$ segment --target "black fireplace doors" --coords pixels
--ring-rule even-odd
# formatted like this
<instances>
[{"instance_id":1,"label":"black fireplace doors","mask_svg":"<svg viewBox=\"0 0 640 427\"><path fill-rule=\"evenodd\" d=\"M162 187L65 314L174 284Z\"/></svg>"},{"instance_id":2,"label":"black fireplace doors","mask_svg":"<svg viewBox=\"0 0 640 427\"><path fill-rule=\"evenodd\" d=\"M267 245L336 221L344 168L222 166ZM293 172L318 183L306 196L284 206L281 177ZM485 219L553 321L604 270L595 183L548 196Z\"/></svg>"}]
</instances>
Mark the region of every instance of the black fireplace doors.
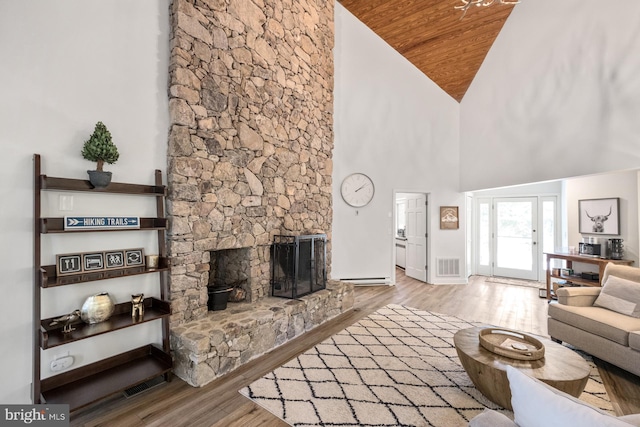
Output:
<instances>
[{"instance_id":1,"label":"black fireplace doors","mask_svg":"<svg viewBox=\"0 0 640 427\"><path fill-rule=\"evenodd\" d=\"M274 236L274 241L271 248L271 284L272 296L294 299L324 289L326 285L326 234L317 234L315 235L289 236L278 235Z\"/></svg>"}]
</instances>

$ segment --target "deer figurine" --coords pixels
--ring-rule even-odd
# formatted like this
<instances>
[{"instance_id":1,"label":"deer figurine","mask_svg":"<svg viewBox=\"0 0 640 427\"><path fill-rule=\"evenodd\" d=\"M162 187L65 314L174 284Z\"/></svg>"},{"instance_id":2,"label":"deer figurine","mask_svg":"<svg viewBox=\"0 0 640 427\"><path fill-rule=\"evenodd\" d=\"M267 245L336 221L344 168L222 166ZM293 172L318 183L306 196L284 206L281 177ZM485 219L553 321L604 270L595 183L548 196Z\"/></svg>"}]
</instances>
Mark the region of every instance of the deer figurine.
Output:
<instances>
[{"instance_id":1,"label":"deer figurine","mask_svg":"<svg viewBox=\"0 0 640 427\"><path fill-rule=\"evenodd\" d=\"M139 293L141 294L136 294L132 295L132 319L136 319L138 316L141 320L144 316L144 293Z\"/></svg>"}]
</instances>

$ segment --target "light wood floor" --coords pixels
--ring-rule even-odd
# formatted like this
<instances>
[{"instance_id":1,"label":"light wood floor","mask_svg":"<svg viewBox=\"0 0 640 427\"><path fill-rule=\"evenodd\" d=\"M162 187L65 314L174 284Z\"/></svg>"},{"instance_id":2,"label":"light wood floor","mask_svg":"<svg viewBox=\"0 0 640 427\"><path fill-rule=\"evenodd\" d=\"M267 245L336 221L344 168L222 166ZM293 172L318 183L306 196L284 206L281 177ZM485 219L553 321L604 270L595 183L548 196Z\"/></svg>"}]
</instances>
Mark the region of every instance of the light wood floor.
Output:
<instances>
[{"instance_id":1,"label":"light wood floor","mask_svg":"<svg viewBox=\"0 0 640 427\"><path fill-rule=\"evenodd\" d=\"M431 311L458 316L467 319L530 332L546 336L546 300L539 298L537 289L528 287L485 282L484 278L473 276L468 285L429 285L406 277L401 269L397 269L397 286L379 286L357 287L354 310L344 314L201 388L193 388L178 378L128 399L119 396L75 413L71 421L71 426L191 426L268 426L287 427L285 423L239 394L238 390L271 371L332 335L387 304L394 303ZM597 363L617 414L640 413L640 379L603 362Z\"/></svg>"}]
</instances>

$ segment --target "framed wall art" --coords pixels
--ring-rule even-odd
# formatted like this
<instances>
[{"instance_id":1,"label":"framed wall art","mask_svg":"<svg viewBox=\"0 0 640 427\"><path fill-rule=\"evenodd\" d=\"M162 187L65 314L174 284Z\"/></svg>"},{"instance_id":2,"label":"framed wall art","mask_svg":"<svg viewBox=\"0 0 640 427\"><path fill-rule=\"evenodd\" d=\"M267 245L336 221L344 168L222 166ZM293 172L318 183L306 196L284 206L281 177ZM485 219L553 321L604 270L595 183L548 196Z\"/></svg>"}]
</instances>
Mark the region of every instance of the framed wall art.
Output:
<instances>
[{"instance_id":1,"label":"framed wall art","mask_svg":"<svg viewBox=\"0 0 640 427\"><path fill-rule=\"evenodd\" d=\"M91 252L72 254L62 254L56 256L56 275L60 276L114 269L119 269L145 266L144 248L134 248L132 249L124 249L96 252ZM110 276L115 276L116 272L110 272ZM68 284L72 282L70 278Z\"/></svg>"},{"instance_id":2,"label":"framed wall art","mask_svg":"<svg viewBox=\"0 0 640 427\"><path fill-rule=\"evenodd\" d=\"M458 206L440 206L440 229L459 229L459 223Z\"/></svg>"},{"instance_id":3,"label":"framed wall art","mask_svg":"<svg viewBox=\"0 0 640 427\"><path fill-rule=\"evenodd\" d=\"M602 199L590 199L578 201L579 223L579 233L584 234L615 235L620 235L620 198L604 198Z\"/></svg>"},{"instance_id":4,"label":"framed wall art","mask_svg":"<svg viewBox=\"0 0 640 427\"><path fill-rule=\"evenodd\" d=\"M131 249L125 250L125 264L127 267L140 266L144 265L145 263L144 251L141 247L137 249Z\"/></svg>"},{"instance_id":5,"label":"framed wall art","mask_svg":"<svg viewBox=\"0 0 640 427\"><path fill-rule=\"evenodd\" d=\"M105 252L105 263L107 269L116 268L123 268L125 264L124 259L124 251L115 251Z\"/></svg>"},{"instance_id":6,"label":"framed wall art","mask_svg":"<svg viewBox=\"0 0 640 427\"><path fill-rule=\"evenodd\" d=\"M82 272L83 267L81 254L66 254L62 255L56 255L56 272L57 276L61 276L71 274L76 274Z\"/></svg>"},{"instance_id":7,"label":"framed wall art","mask_svg":"<svg viewBox=\"0 0 640 427\"><path fill-rule=\"evenodd\" d=\"M87 272L88 271L97 271L105 269L104 260L104 255L101 251L97 253L87 253L83 254L83 271Z\"/></svg>"}]
</instances>

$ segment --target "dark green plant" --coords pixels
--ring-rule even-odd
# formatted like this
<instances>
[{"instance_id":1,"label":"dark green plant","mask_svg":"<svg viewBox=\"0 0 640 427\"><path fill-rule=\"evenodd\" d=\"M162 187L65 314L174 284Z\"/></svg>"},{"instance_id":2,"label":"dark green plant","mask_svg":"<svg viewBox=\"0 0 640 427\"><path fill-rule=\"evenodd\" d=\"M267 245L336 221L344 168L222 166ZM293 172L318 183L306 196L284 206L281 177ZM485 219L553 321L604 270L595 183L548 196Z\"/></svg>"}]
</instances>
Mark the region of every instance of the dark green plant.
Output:
<instances>
[{"instance_id":1,"label":"dark green plant","mask_svg":"<svg viewBox=\"0 0 640 427\"><path fill-rule=\"evenodd\" d=\"M112 137L110 132L102 122L97 122L93 133L87 141L85 141L82 151L83 158L97 163L96 170L102 172L104 163L113 164L118 160L119 156L118 149L112 141Z\"/></svg>"}]
</instances>

